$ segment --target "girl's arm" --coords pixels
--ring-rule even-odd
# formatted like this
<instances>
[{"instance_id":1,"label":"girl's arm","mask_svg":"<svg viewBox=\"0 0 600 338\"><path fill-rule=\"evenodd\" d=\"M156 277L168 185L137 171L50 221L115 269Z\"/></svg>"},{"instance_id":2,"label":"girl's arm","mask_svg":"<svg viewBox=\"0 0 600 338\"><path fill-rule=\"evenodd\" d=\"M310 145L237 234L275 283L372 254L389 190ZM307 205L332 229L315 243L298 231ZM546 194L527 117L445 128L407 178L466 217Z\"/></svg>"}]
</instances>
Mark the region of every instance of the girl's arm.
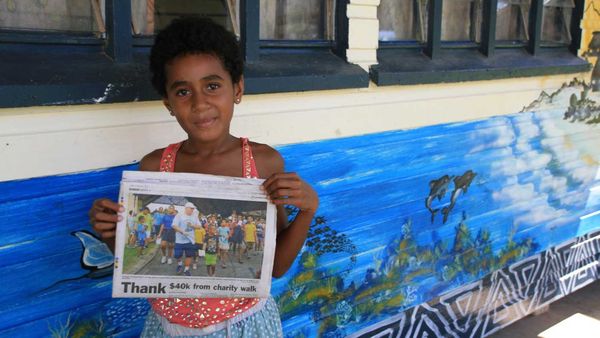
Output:
<instances>
[{"instance_id":1,"label":"girl's arm","mask_svg":"<svg viewBox=\"0 0 600 338\"><path fill-rule=\"evenodd\" d=\"M295 173L285 173L283 160L280 154L269 147L274 153L270 158L272 165L262 169L262 173L269 173L268 179L263 184L263 188L273 203L277 205L277 229L278 233L277 236L273 272L273 277L281 277L290 267L304 244L310 225L318 207L319 201L317 194L311 186L303 180ZM292 205L300 209L293 221L288 226L287 215L284 205Z\"/></svg>"},{"instance_id":2,"label":"girl's arm","mask_svg":"<svg viewBox=\"0 0 600 338\"><path fill-rule=\"evenodd\" d=\"M293 221L288 226L286 209L282 205L278 205L278 231L276 243L275 255L273 271L273 277L279 278L285 274L292 264L304 244L310 226L318 205L318 197L313 190L314 195L305 199L311 200L315 209L310 208L302 209L297 214ZM273 199L273 203L278 204L287 204L299 207L299 206L290 202L285 202L286 197L278 199ZM312 190L309 185L304 182L303 183L308 189ZM269 195L272 196L271 192Z\"/></svg>"}]
</instances>

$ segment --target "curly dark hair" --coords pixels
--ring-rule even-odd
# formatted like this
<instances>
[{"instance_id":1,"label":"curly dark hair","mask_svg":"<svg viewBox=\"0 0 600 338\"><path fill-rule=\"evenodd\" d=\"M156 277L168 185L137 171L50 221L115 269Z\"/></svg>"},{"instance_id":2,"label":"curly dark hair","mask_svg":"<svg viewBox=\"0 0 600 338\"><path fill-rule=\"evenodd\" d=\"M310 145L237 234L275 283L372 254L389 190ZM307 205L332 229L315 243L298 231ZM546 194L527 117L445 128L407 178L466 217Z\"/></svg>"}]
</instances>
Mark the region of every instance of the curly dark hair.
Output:
<instances>
[{"instance_id":1,"label":"curly dark hair","mask_svg":"<svg viewBox=\"0 0 600 338\"><path fill-rule=\"evenodd\" d=\"M208 18L198 17L186 17L173 20L169 25L157 34L150 55L150 68L153 86L162 97L166 97L166 78L165 67L167 63L179 56L189 54L202 53L211 54L218 57L229 74L234 84L240 81L244 65L238 42L234 34L228 31Z\"/></svg>"}]
</instances>

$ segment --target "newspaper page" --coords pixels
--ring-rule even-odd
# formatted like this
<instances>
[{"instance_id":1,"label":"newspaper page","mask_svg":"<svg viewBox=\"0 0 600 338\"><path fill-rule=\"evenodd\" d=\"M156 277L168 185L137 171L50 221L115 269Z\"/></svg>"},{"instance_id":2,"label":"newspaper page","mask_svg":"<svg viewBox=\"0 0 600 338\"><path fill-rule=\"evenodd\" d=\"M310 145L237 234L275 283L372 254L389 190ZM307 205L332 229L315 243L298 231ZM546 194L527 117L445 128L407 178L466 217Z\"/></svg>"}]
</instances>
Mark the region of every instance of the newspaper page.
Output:
<instances>
[{"instance_id":1,"label":"newspaper page","mask_svg":"<svg viewBox=\"0 0 600 338\"><path fill-rule=\"evenodd\" d=\"M260 188L263 180L198 174L124 171L120 188L119 203L126 209L122 219L117 225L113 287L113 297L268 297L270 291L276 236L276 208Z\"/></svg>"}]
</instances>

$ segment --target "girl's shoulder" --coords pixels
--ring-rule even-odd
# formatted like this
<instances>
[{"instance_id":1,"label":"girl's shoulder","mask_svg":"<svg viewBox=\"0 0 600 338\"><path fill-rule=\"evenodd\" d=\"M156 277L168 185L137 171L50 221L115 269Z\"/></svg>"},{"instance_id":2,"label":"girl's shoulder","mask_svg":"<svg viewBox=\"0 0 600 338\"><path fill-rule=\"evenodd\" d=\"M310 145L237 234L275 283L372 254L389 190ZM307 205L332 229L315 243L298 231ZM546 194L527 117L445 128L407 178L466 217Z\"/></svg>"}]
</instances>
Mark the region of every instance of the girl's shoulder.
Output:
<instances>
[{"instance_id":1,"label":"girl's shoulder","mask_svg":"<svg viewBox=\"0 0 600 338\"><path fill-rule=\"evenodd\" d=\"M157 149L149 153L142 158L139 164L139 171L158 171L160 167L160 161L165 148L160 148L162 149Z\"/></svg>"},{"instance_id":2,"label":"girl's shoulder","mask_svg":"<svg viewBox=\"0 0 600 338\"><path fill-rule=\"evenodd\" d=\"M279 152L270 146L265 144L250 141L250 144L257 168L258 172L260 173L261 177L265 178L270 176L275 173L284 172L284 162L283 158Z\"/></svg>"}]
</instances>

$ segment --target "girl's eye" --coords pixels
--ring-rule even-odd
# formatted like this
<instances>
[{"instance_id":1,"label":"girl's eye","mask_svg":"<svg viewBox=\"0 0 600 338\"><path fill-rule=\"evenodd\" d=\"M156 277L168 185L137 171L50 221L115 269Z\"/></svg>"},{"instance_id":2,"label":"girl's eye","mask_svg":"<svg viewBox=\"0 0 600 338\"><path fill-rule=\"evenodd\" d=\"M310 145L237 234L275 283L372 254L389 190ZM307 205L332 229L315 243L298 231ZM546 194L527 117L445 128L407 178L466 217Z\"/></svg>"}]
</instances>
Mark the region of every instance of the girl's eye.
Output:
<instances>
[{"instance_id":1,"label":"girl's eye","mask_svg":"<svg viewBox=\"0 0 600 338\"><path fill-rule=\"evenodd\" d=\"M207 87L209 90L213 90L213 91L218 89L219 87L220 89L220 85L217 83L211 83L207 85Z\"/></svg>"},{"instance_id":2,"label":"girl's eye","mask_svg":"<svg viewBox=\"0 0 600 338\"><path fill-rule=\"evenodd\" d=\"M189 94L189 90L185 89L179 89L178 91L177 89L176 95L179 96L185 96Z\"/></svg>"}]
</instances>

